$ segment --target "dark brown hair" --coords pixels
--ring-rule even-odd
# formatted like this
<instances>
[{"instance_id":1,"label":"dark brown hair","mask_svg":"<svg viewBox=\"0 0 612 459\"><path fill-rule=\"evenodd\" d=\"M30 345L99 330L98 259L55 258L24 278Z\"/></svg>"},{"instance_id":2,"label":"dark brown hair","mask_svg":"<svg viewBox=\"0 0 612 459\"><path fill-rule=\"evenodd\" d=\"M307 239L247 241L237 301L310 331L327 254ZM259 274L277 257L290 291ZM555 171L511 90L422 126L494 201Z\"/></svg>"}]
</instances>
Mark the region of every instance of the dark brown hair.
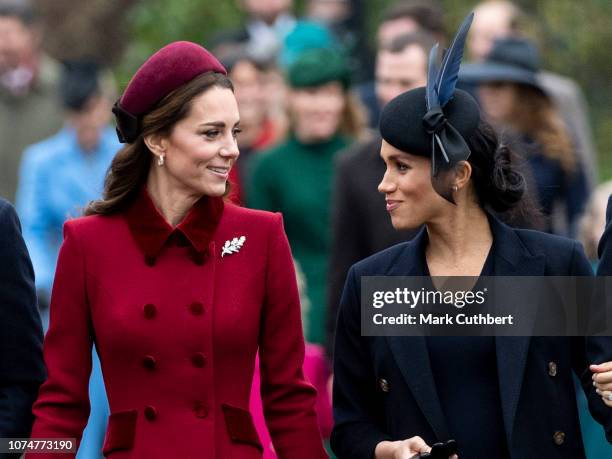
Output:
<instances>
[{"instance_id":1,"label":"dark brown hair","mask_svg":"<svg viewBox=\"0 0 612 459\"><path fill-rule=\"evenodd\" d=\"M152 154L144 142L144 137L153 134L170 135L176 123L188 116L192 101L198 96L214 86L233 90L232 84L228 77L220 73L208 72L197 77L171 92L158 102L154 108L142 117L140 135L134 142L126 145L115 155L105 179L103 196L101 200L92 201L84 211L84 215L108 215L122 210L135 198L141 188L146 182L152 158Z\"/></svg>"},{"instance_id":2,"label":"dark brown hair","mask_svg":"<svg viewBox=\"0 0 612 459\"><path fill-rule=\"evenodd\" d=\"M405 18L409 18L415 21L421 29L435 35L444 36L445 32L443 13L437 2L418 0L404 0L391 5L388 9L384 11L381 22L391 21Z\"/></svg>"},{"instance_id":3,"label":"dark brown hair","mask_svg":"<svg viewBox=\"0 0 612 459\"><path fill-rule=\"evenodd\" d=\"M492 126L485 121L481 121L477 129L466 141L471 153L468 161L472 167L472 181L481 207L489 209L498 214L502 220L512 225L537 229L541 229L543 225L542 216L528 187L528 182L522 169L518 163L518 156L507 142L501 140Z\"/></svg>"},{"instance_id":4,"label":"dark brown hair","mask_svg":"<svg viewBox=\"0 0 612 459\"><path fill-rule=\"evenodd\" d=\"M531 86L519 84L512 84L516 95L511 112L505 121L516 131L520 134L526 134L541 145L543 154L547 157L560 163L564 171L568 173L574 172L577 167L577 159L571 139L560 115L549 98L540 90Z\"/></svg>"},{"instance_id":5,"label":"dark brown hair","mask_svg":"<svg viewBox=\"0 0 612 459\"><path fill-rule=\"evenodd\" d=\"M381 43L379 47L379 51L387 51L394 54L400 53L410 46L416 45L421 48L426 56L428 56L432 47L436 44L435 38L431 33L424 31L416 31L418 32L413 32L402 34L396 37L389 43Z\"/></svg>"}]
</instances>

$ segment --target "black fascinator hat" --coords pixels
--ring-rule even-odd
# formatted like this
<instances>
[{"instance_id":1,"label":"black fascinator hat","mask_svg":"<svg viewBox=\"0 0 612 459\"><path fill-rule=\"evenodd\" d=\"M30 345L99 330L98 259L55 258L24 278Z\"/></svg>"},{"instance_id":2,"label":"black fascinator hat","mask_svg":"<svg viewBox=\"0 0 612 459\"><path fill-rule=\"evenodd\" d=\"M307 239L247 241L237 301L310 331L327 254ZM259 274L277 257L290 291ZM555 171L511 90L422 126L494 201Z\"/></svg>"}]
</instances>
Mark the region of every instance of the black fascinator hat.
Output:
<instances>
[{"instance_id":1,"label":"black fascinator hat","mask_svg":"<svg viewBox=\"0 0 612 459\"><path fill-rule=\"evenodd\" d=\"M480 112L478 104L474 98L464 91L455 89L467 34L474 15L470 13L463 22L449 48L444 54L442 62L438 65L438 45L433 47L429 57L427 87L414 89L398 96L387 104L381 115L380 130L383 139L392 146L408 153L431 158L431 181L436 192L451 203L455 203L452 194L452 184L454 168L459 162L469 159L470 151L465 139L469 138L476 130L480 121Z\"/></svg>"}]
</instances>

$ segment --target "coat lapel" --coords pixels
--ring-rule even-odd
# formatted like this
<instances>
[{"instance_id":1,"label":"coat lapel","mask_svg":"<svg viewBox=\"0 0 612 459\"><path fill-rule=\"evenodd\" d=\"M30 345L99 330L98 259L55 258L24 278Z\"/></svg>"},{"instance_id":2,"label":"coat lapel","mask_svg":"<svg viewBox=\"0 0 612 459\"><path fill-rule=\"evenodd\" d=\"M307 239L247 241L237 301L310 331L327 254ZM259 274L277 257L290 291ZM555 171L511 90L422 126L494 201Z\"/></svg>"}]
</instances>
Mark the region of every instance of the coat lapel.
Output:
<instances>
[{"instance_id":1,"label":"coat lapel","mask_svg":"<svg viewBox=\"0 0 612 459\"><path fill-rule=\"evenodd\" d=\"M439 440L443 441L450 438L445 418L438 396L430 364L425 337L408 337L390 336L386 339L392 354L399 368L419 407ZM401 256L386 275L391 276L423 276L426 268L423 264L423 252L427 239L426 229L422 229L407 245Z\"/></svg>"},{"instance_id":2,"label":"coat lapel","mask_svg":"<svg viewBox=\"0 0 612 459\"><path fill-rule=\"evenodd\" d=\"M530 337L496 337L496 350L499 384L505 430L508 444L512 445L513 426L519 400L530 342ZM520 239L515 230L498 221L495 217L490 216L491 227L494 237L495 250L494 271L494 276L540 276L544 274L545 266L545 256L530 253ZM535 314L531 314L530 320L535 319Z\"/></svg>"}]
</instances>

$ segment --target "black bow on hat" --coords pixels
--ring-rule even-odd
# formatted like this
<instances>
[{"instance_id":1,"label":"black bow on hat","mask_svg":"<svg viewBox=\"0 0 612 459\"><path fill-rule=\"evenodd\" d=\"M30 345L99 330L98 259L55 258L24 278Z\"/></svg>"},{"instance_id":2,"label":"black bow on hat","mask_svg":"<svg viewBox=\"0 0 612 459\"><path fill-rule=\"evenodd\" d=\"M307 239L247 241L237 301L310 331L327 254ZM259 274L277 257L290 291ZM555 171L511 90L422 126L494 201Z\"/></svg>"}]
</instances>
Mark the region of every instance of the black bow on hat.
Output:
<instances>
[{"instance_id":1,"label":"black bow on hat","mask_svg":"<svg viewBox=\"0 0 612 459\"><path fill-rule=\"evenodd\" d=\"M425 129L431 136L432 184L437 193L453 204L455 203L452 195L450 183L454 177L451 173L458 162L469 159L470 153L469 147L462 136L449 121L445 115L444 108L454 95L464 48L465 41L474 16L473 11L464 20L439 66L437 62L438 52L438 43L433 47L429 54L428 75L426 93L426 103L427 111L422 119Z\"/></svg>"}]
</instances>

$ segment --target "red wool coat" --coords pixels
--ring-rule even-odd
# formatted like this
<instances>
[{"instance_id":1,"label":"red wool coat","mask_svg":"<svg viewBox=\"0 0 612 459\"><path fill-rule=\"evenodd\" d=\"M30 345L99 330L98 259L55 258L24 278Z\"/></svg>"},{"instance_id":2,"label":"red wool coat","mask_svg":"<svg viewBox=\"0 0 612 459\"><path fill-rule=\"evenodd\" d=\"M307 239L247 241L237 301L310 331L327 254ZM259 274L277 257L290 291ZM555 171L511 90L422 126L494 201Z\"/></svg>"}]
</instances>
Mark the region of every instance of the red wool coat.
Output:
<instances>
[{"instance_id":1,"label":"red wool coat","mask_svg":"<svg viewBox=\"0 0 612 459\"><path fill-rule=\"evenodd\" d=\"M325 458L314 409L316 391L303 379L302 368L304 353L299 300L291 255L280 215L224 204L220 198L202 198L174 230L165 222L144 189L127 211L111 216L90 216L66 222L52 296L50 327L43 346L48 375L34 406L33 438L66 437L80 438L89 414L88 383L91 367L91 347L94 342L100 358L111 411L103 451L108 458L179 458L257 459L263 450L247 409L256 353L259 347L262 372L262 394L267 423L279 458L294 459ZM225 242L245 236L243 244L234 244L235 250L223 250ZM47 455L34 454L27 457L42 459ZM58 459L63 455L49 454L49 459Z\"/></svg>"}]
</instances>

